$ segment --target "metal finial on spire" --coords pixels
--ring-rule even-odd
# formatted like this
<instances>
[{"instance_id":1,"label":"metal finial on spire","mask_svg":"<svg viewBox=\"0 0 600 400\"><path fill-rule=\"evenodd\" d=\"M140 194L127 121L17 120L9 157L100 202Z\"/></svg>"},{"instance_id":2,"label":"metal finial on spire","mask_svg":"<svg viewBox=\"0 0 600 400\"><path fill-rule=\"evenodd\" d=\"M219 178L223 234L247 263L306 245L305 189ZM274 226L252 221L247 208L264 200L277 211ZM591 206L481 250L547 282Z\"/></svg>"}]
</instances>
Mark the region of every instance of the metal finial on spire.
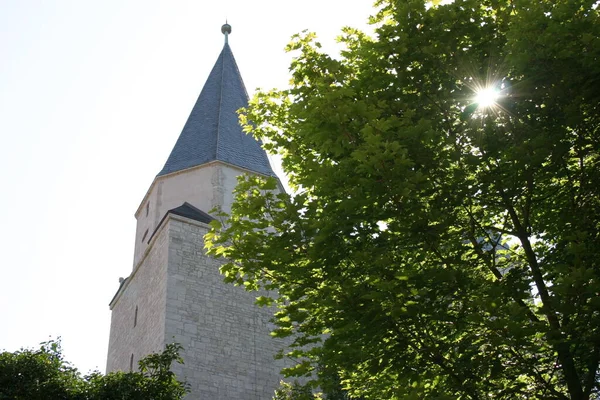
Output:
<instances>
[{"instance_id":1,"label":"metal finial on spire","mask_svg":"<svg viewBox=\"0 0 600 400\"><path fill-rule=\"evenodd\" d=\"M225 38L225 42L227 45L228 41L228 35L232 32L231 25L229 25L226 20L226 22L221 28L221 32L224 34Z\"/></svg>"}]
</instances>

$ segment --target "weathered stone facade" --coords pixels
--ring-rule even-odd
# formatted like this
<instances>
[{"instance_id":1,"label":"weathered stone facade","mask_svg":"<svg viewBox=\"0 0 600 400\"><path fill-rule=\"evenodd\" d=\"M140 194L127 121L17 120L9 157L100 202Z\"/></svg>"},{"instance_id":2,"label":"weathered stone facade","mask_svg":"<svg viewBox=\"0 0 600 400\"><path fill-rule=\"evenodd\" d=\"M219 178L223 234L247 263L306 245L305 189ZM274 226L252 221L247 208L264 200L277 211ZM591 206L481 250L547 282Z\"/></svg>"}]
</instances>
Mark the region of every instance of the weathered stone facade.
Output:
<instances>
[{"instance_id":1,"label":"weathered stone facade","mask_svg":"<svg viewBox=\"0 0 600 400\"><path fill-rule=\"evenodd\" d=\"M255 293L248 293L243 288L225 284L218 270L220 263L204 255L203 235L208 231L207 226L185 218L174 217L169 220L169 259L167 293L165 340L181 343L185 349L185 364L177 366L175 371L192 385L193 398L212 399L270 399L281 378L279 372L283 366L282 362L274 360L274 354L283 344L269 336L272 310L254 305Z\"/></svg>"},{"instance_id":2,"label":"weathered stone facade","mask_svg":"<svg viewBox=\"0 0 600 400\"><path fill-rule=\"evenodd\" d=\"M188 399L270 399L281 378L279 372L284 365L282 361L274 360L275 352L283 346L282 342L270 337L272 310L254 306L255 293L246 292L243 288L225 284L219 272L219 262L205 255L203 235L210 229L207 225L184 217L168 215L151 241L138 267L122 286L112 303L112 320L107 371L129 370L132 353L135 370L138 359L149 353L162 350L166 344L174 342L182 344L184 348L183 356L185 364L174 366L174 370L180 378L187 381L191 389ZM137 310L137 322L134 327L136 306Z\"/></svg>"},{"instance_id":3,"label":"weathered stone facade","mask_svg":"<svg viewBox=\"0 0 600 400\"><path fill-rule=\"evenodd\" d=\"M166 306L167 292L167 282L168 250L169 236L168 229L164 225L154 237L141 262L128 278L123 282L111 304L112 313L107 364L107 372L118 370L126 371L130 370L131 363L135 369L139 359L143 356L164 349L165 317L164 310Z\"/></svg>"}]
</instances>

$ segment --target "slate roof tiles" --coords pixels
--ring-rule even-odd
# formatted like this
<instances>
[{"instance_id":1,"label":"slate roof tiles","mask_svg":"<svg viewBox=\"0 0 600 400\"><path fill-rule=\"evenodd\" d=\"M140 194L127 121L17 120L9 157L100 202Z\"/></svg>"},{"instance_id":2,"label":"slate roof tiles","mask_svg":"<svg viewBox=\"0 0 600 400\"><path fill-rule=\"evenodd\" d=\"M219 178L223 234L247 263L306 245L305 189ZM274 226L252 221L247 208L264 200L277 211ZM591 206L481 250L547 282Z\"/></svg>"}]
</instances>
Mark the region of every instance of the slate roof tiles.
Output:
<instances>
[{"instance_id":1,"label":"slate roof tiles","mask_svg":"<svg viewBox=\"0 0 600 400\"><path fill-rule=\"evenodd\" d=\"M226 43L213 68L169 157L158 176L164 175L218 160L238 166L264 175L275 176L267 157L259 142L250 135L243 132L239 122L237 110L248 105L248 96L238 68L229 45Z\"/></svg>"}]
</instances>

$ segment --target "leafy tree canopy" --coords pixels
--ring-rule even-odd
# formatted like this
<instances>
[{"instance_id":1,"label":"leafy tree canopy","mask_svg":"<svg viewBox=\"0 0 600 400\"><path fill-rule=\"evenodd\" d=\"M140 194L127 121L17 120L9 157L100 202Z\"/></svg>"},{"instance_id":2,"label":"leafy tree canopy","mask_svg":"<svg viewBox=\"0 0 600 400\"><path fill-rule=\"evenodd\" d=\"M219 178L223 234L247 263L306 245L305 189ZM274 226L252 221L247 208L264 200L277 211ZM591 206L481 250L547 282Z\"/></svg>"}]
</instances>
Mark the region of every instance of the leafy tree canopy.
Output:
<instances>
[{"instance_id":1,"label":"leafy tree canopy","mask_svg":"<svg viewBox=\"0 0 600 400\"><path fill-rule=\"evenodd\" d=\"M297 382L290 383L288 382L282 381L279 388L275 392L275 394L272 400L319 400L323 398L319 394L313 394L309 386L305 385L302 385Z\"/></svg>"},{"instance_id":2,"label":"leafy tree canopy","mask_svg":"<svg viewBox=\"0 0 600 400\"><path fill-rule=\"evenodd\" d=\"M177 380L174 374L170 370L172 362L182 362L179 353L181 346L174 344L168 345L162 353L152 354L139 361L139 372L114 372L104 375L96 371L84 377L65 360L61 351L60 342L52 341L41 344L40 350L23 349L14 353L8 352L0 352L0 399L5 400L133 400L181 400L186 392L185 385Z\"/></svg>"},{"instance_id":3,"label":"leafy tree canopy","mask_svg":"<svg viewBox=\"0 0 600 400\"><path fill-rule=\"evenodd\" d=\"M456 0L448 5L417 0L379 0L373 37L347 27L340 38L344 49L338 58L323 53L313 33L298 34L287 49L295 52L289 89L258 93L243 117L248 131L262 139L269 151L280 155L294 194L277 194L275 180L249 176L240 180L231 216L207 236L209 250L230 260L221 269L227 281L254 288L277 289L273 298L258 297L259 304L277 304L275 335L294 338L289 354L307 360L286 372L303 375L319 365L326 374L338 374L349 395L369 399L517 399L587 399L599 397L600 323L600 19L597 0ZM474 102L480 89L496 94L491 100Z\"/></svg>"}]
</instances>

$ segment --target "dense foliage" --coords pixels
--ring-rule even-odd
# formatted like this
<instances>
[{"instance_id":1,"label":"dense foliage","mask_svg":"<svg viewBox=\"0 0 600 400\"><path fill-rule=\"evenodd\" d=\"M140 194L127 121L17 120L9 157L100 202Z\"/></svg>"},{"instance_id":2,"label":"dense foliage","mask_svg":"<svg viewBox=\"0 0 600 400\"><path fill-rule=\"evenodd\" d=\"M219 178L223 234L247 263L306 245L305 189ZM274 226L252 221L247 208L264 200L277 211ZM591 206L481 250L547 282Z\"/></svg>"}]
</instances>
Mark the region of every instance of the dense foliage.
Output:
<instances>
[{"instance_id":1,"label":"dense foliage","mask_svg":"<svg viewBox=\"0 0 600 400\"><path fill-rule=\"evenodd\" d=\"M323 398L319 394L315 395L312 392L309 386L299 384L298 382L289 383L284 381L282 381L279 388L275 392L275 394L272 400L315 400Z\"/></svg>"},{"instance_id":2,"label":"dense foliage","mask_svg":"<svg viewBox=\"0 0 600 400\"><path fill-rule=\"evenodd\" d=\"M329 375L337 373L349 395L369 399L425 398L430 399L599 399L600 323L600 19L597 0L457 0L449 4L427 4L421 0L379 0L373 37L349 28L340 37L345 50L336 58L323 53L313 33L298 34L288 48L297 54L291 66L291 88L258 93L246 114L248 131L262 139L267 149L280 155L294 194L277 194L275 180L249 176L240 181L231 215L208 236L210 252L230 260L222 269L228 282L278 290L276 299L259 297L258 303L278 305L276 334L296 340L288 355L308 360L287 372L302 374L320 364ZM486 87L497 95L490 106L475 100L477 91Z\"/></svg>"},{"instance_id":3,"label":"dense foliage","mask_svg":"<svg viewBox=\"0 0 600 400\"><path fill-rule=\"evenodd\" d=\"M170 370L172 362L182 362L179 355L180 345L168 345L162 353L152 354L139 361L139 372L114 372L104 375L97 372L83 376L64 359L59 342L52 341L42 344L39 350L24 349L13 353L9 352L0 352L0 399L5 400L134 400L181 400L186 392L185 385L177 380L175 376Z\"/></svg>"}]
</instances>

